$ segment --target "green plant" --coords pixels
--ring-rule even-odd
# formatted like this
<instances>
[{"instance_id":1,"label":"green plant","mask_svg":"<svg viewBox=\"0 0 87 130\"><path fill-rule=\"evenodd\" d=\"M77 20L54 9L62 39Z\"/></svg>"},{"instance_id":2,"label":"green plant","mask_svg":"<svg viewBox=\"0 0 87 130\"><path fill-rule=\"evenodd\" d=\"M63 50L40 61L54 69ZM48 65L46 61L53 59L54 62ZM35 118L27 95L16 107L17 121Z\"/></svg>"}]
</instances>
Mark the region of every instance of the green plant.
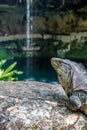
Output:
<instances>
[{"instance_id":1,"label":"green plant","mask_svg":"<svg viewBox=\"0 0 87 130\"><path fill-rule=\"evenodd\" d=\"M13 55L8 52L7 51L1 44L0 47L0 60L5 59L9 59L13 57Z\"/></svg>"},{"instance_id":2,"label":"green plant","mask_svg":"<svg viewBox=\"0 0 87 130\"><path fill-rule=\"evenodd\" d=\"M14 70L15 65L16 67L17 62L12 63L8 68L4 70L3 67L3 66L6 62L6 60L1 60L0 63L0 80L9 81L17 81L18 79L19 78L15 77L16 73L18 75L24 73L22 71Z\"/></svg>"}]
</instances>

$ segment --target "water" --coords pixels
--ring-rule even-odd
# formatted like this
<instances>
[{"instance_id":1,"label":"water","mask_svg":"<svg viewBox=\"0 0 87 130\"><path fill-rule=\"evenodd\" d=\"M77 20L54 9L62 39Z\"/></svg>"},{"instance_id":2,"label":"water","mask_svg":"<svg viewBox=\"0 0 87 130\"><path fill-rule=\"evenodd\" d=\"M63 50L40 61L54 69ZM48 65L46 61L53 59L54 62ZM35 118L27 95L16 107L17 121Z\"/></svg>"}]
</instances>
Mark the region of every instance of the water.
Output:
<instances>
[{"instance_id":1,"label":"water","mask_svg":"<svg viewBox=\"0 0 87 130\"><path fill-rule=\"evenodd\" d=\"M28 51L29 50L30 44L30 35L31 31L30 18L31 18L30 13L30 3L31 1L30 0L26 0L27 11L26 14L27 12L27 17L26 30L27 40L26 38L27 42L26 40L27 44L26 42L27 46Z\"/></svg>"},{"instance_id":2,"label":"water","mask_svg":"<svg viewBox=\"0 0 87 130\"><path fill-rule=\"evenodd\" d=\"M56 83L58 82L57 78L57 74L56 73L51 65L50 60L49 58L17 58L19 59L9 60L8 59L6 66L4 67L6 67L15 61L17 61L17 64L16 69L19 70L23 71L23 74L19 76L18 75L19 80L26 80L31 81L31 80L35 81L46 82Z\"/></svg>"},{"instance_id":3,"label":"water","mask_svg":"<svg viewBox=\"0 0 87 130\"><path fill-rule=\"evenodd\" d=\"M16 58L14 59L8 60L5 66L3 67L6 68L12 63L15 61L17 62L17 65L15 69L22 71L23 71L23 74L18 76L16 77L18 77L20 81L28 80L29 81L33 80L34 81L46 82L50 83L48 82L54 83L58 83L57 74L56 72L51 65L50 60L50 58ZM83 64L87 69L87 63L85 62L83 62Z\"/></svg>"}]
</instances>

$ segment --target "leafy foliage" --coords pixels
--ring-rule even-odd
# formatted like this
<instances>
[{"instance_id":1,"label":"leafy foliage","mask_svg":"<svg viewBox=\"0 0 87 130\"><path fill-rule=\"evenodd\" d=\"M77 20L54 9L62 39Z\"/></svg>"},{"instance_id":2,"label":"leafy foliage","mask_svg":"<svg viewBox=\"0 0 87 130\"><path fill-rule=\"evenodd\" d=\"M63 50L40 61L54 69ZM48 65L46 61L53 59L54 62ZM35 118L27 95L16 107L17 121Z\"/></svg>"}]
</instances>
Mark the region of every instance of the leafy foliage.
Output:
<instances>
[{"instance_id":1,"label":"leafy foliage","mask_svg":"<svg viewBox=\"0 0 87 130\"><path fill-rule=\"evenodd\" d=\"M8 59L14 57L9 53L8 53L4 47L0 45L0 60L3 59Z\"/></svg>"},{"instance_id":2,"label":"leafy foliage","mask_svg":"<svg viewBox=\"0 0 87 130\"><path fill-rule=\"evenodd\" d=\"M17 81L18 79L19 78L15 77L16 73L18 75L23 73L23 72L16 70L14 70L14 66L15 67L17 63L15 62L10 65L5 71L3 68L3 66L6 62L6 60L1 60L0 65L0 80L9 81Z\"/></svg>"},{"instance_id":3,"label":"leafy foliage","mask_svg":"<svg viewBox=\"0 0 87 130\"><path fill-rule=\"evenodd\" d=\"M74 59L72 58L76 59L80 59L87 60L87 41L83 41L82 43L81 39L79 42L79 40L75 40L71 42L71 47L70 51L66 52L65 57L67 58L71 58ZM84 40L86 40L85 38Z\"/></svg>"}]
</instances>

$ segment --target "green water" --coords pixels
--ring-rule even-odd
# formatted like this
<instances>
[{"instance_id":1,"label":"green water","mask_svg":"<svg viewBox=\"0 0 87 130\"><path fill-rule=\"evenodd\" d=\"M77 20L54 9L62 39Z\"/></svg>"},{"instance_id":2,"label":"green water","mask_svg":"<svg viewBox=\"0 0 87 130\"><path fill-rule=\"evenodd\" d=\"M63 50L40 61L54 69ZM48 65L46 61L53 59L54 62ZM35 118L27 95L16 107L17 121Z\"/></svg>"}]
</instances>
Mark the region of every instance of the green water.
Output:
<instances>
[{"instance_id":1,"label":"green water","mask_svg":"<svg viewBox=\"0 0 87 130\"><path fill-rule=\"evenodd\" d=\"M51 82L56 83L58 82L57 78L57 74L56 73L52 67L50 62L50 58L14 58L16 59L8 60L6 65L5 66L5 67L11 64L12 62L17 61L17 64L16 69L19 70L23 71L23 74L19 76L18 75L19 80L24 80L33 81L31 80L35 81L46 82Z\"/></svg>"}]
</instances>

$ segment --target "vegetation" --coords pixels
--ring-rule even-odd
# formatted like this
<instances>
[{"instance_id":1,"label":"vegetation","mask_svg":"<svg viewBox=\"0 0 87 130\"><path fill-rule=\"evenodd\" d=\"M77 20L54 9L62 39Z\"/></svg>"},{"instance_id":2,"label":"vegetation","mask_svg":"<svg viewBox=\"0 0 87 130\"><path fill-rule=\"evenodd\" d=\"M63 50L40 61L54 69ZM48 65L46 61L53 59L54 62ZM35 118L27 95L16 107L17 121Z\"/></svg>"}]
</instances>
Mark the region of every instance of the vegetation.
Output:
<instances>
[{"instance_id":1,"label":"vegetation","mask_svg":"<svg viewBox=\"0 0 87 130\"><path fill-rule=\"evenodd\" d=\"M49 40L51 41L47 40L43 40L38 44L40 47L40 51L38 52L38 56L41 57L48 57L57 56L57 53L58 45L54 45L54 43L52 39Z\"/></svg>"},{"instance_id":2,"label":"vegetation","mask_svg":"<svg viewBox=\"0 0 87 130\"><path fill-rule=\"evenodd\" d=\"M14 66L15 67L17 63L15 62L10 65L5 71L3 68L3 66L6 62L6 60L1 60L0 63L0 80L9 81L17 81L19 79L15 76L21 74L22 74L22 72L17 70L14 70Z\"/></svg>"},{"instance_id":3,"label":"vegetation","mask_svg":"<svg viewBox=\"0 0 87 130\"><path fill-rule=\"evenodd\" d=\"M72 41L71 46L71 47L70 51L66 52L65 57L67 58L80 59L87 60L87 41L83 41L83 42L80 40L81 41L76 40Z\"/></svg>"},{"instance_id":4,"label":"vegetation","mask_svg":"<svg viewBox=\"0 0 87 130\"><path fill-rule=\"evenodd\" d=\"M0 60L3 59L8 59L14 57L9 53L8 53L4 47L0 45Z\"/></svg>"}]
</instances>

